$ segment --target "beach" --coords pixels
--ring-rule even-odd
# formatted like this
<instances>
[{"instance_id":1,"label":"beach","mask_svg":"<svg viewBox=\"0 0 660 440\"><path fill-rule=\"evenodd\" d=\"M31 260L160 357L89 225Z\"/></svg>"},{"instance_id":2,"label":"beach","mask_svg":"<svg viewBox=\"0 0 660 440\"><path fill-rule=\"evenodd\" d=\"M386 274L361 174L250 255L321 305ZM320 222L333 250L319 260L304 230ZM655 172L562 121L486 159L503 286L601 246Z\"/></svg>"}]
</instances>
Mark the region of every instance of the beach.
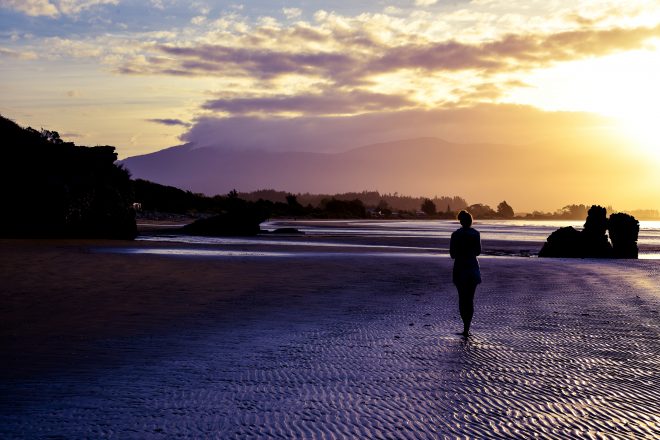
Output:
<instances>
[{"instance_id":1,"label":"beach","mask_svg":"<svg viewBox=\"0 0 660 440\"><path fill-rule=\"evenodd\" d=\"M183 241L175 237L151 236L135 242L84 240L0 240L1 324L0 438L387 438L657 438L660 434L660 273L658 260L543 259L526 257L526 249L537 249L538 241L485 240L484 249L492 249L480 258L484 282L478 288L471 338L456 335L462 329L445 237L406 235L355 236L325 233L310 237L262 237L252 240Z\"/></svg>"}]
</instances>

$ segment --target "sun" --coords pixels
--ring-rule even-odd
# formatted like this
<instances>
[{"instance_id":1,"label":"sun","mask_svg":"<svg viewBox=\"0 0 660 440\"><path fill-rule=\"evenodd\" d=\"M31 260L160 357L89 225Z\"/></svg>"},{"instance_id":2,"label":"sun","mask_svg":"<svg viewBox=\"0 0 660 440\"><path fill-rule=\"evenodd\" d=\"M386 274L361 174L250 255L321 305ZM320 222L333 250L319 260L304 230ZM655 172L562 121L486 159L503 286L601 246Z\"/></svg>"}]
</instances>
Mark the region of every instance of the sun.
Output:
<instances>
[{"instance_id":1,"label":"sun","mask_svg":"<svg viewBox=\"0 0 660 440\"><path fill-rule=\"evenodd\" d=\"M591 59L564 63L556 66L531 73L524 81L532 87L517 89L508 98L519 103L528 104L547 110L582 111L595 113L611 118L616 125L609 130L614 130L627 141L622 148L633 149L653 160L660 162L660 79L660 42L656 42L647 48Z\"/></svg>"},{"instance_id":2,"label":"sun","mask_svg":"<svg viewBox=\"0 0 660 440\"><path fill-rule=\"evenodd\" d=\"M598 75L603 78L595 81L595 86L607 91L606 98L597 101L597 107L591 110L614 118L618 123L618 127L625 139L629 141L631 146L650 158L660 162L660 81L660 52L657 48L653 51L637 51L614 57L608 65L604 66L607 70Z\"/></svg>"},{"instance_id":3,"label":"sun","mask_svg":"<svg viewBox=\"0 0 660 440\"><path fill-rule=\"evenodd\" d=\"M631 144L638 148L645 153L651 158L660 162L660 113L657 108L649 109L649 113L637 114L629 117L623 116L619 117L620 125L620 129L626 139L630 139Z\"/></svg>"}]
</instances>

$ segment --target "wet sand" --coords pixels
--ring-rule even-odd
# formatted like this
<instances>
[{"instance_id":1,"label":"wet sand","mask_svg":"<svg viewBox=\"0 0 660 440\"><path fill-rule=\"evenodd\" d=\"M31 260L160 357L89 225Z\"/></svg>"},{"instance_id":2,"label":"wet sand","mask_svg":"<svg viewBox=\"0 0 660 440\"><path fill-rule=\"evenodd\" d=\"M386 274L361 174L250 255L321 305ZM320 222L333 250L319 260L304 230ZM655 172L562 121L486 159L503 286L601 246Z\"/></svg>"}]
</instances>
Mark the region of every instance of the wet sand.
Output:
<instances>
[{"instance_id":1,"label":"wet sand","mask_svg":"<svg viewBox=\"0 0 660 440\"><path fill-rule=\"evenodd\" d=\"M660 275L658 261L551 260L532 258L487 256L481 258L484 281L478 290L472 337L466 340L455 334L461 327L448 256L420 250L377 256L356 249L314 248L314 254L283 246L292 256L176 256L176 249L210 249L206 246L174 243L71 241L0 241L0 344L0 438L454 438L461 435L476 438L657 438L660 433ZM171 255L113 253L124 249L166 249ZM235 245L229 249L270 251L272 247Z\"/></svg>"}]
</instances>

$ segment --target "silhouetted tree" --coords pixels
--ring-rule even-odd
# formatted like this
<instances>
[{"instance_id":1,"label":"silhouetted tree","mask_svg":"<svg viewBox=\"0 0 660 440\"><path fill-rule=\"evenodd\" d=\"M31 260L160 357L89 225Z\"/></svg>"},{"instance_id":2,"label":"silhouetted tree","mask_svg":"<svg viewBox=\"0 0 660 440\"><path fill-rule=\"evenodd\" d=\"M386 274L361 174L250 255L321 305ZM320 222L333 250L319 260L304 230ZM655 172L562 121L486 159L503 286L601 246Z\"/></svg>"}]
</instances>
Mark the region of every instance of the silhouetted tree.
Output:
<instances>
[{"instance_id":1,"label":"silhouetted tree","mask_svg":"<svg viewBox=\"0 0 660 440\"><path fill-rule=\"evenodd\" d=\"M477 219L487 219L496 218L497 214L490 206L482 204L474 204L467 207L466 210L471 214Z\"/></svg>"},{"instance_id":2,"label":"silhouetted tree","mask_svg":"<svg viewBox=\"0 0 660 440\"><path fill-rule=\"evenodd\" d=\"M322 213L326 216L336 218L366 218L367 214L365 206L360 200L356 199L349 201L338 200L333 198L331 199L322 201L322 208L326 212Z\"/></svg>"},{"instance_id":3,"label":"silhouetted tree","mask_svg":"<svg viewBox=\"0 0 660 440\"><path fill-rule=\"evenodd\" d=\"M437 213L437 209L435 203L433 203L433 201L429 199L425 199L421 206L421 209L425 214L430 215L434 215Z\"/></svg>"},{"instance_id":4,"label":"silhouetted tree","mask_svg":"<svg viewBox=\"0 0 660 440\"><path fill-rule=\"evenodd\" d=\"M502 218L509 219L513 218L515 214L513 208L505 201L503 201L498 204L497 208L497 212L498 216Z\"/></svg>"},{"instance_id":5,"label":"silhouetted tree","mask_svg":"<svg viewBox=\"0 0 660 440\"><path fill-rule=\"evenodd\" d=\"M383 199L381 199L376 207L376 210L380 212L382 215L386 216L390 216L392 215L392 211L387 201Z\"/></svg>"},{"instance_id":6,"label":"silhouetted tree","mask_svg":"<svg viewBox=\"0 0 660 440\"><path fill-rule=\"evenodd\" d=\"M587 215L588 206L581 204L579 205L573 204L565 206L561 209L561 217L568 219L578 219L585 218Z\"/></svg>"},{"instance_id":7,"label":"silhouetted tree","mask_svg":"<svg viewBox=\"0 0 660 440\"><path fill-rule=\"evenodd\" d=\"M357 199L361 201L366 206L377 209L381 200L387 203L387 209L391 211L395 210L404 211L413 211L418 210L425 198L400 195L398 193L392 194L381 194L376 191L364 191L360 192L351 192L331 195L329 194L315 194L305 193L296 195L298 200L303 206L310 205L320 207L323 200L328 200L332 198L339 200L349 201ZM281 191L269 190L259 190L247 193L243 192L239 193L239 197L248 201L255 201L259 199L268 200L275 202L285 202L288 193ZM463 209L467 206L467 202L463 198L456 196L453 197L443 196L430 199L435 203L436 207L443 206L450 206L450 211L455 211Z\"/></svg>"},{"instance_id":8,"label":"silhouetted tree","mask_svg":"<svg viewBox=\"0 0 660 440\"><path fill-rule=\"evenodd\" d=\"M158 184L141 179L135 179L133 183L135 197L135 201L140 203L144 211L156 211L180 214L188 214L194 211L201 211L203 212L211 210L209 204L203 202L206 196L195 194L189 191L184 191L175 187Z\"/></svg>"},{"instance_id":9,"label":"silhouetted tree","mask_svg":"<svg viewBox=\"0 0 660 440\"><path fill-rule=\"evenodd\" d=\"M289 215L298 216L305 214L305 209L298 201L296 196L292 194L287 194L286 198L289 214Z\"/></svg>"}]
</instances>

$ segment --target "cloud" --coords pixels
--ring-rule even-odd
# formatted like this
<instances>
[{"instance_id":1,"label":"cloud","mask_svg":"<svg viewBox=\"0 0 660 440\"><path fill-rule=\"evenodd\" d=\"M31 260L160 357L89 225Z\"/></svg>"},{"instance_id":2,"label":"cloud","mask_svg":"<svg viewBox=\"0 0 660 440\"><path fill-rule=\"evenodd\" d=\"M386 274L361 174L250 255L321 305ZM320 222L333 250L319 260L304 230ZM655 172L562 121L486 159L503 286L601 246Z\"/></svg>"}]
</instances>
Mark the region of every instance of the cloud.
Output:
<instances>
[{"instance_id":1,"label":"cloud","mask_svg":"<svg viewBox=\"0 0 660 440\"><path fill-rule=\"evenodd\" d=\"M334 52L299 53L274 50L253 50L248 48L207 45L196 47L182 47L170 45L160 45L156 48L168 56L154 63L152 58L144 59L137 58L121 67L120 72L138 74L162 74L180 76L219 76L239 78L252 78L264 81L273 80L283 76L293 74L322 79L327 78L343 84L352 84L361 78L355 75L356 60L350 55Z\"/></svg>"},{"instance_id":2,"label":"cloud","mask_svg":"<svg viewBox=\"0 0 660 440\"><path fill-rule=\"evenodd\" d=\"M62 139L81 139L85 137L84 135L78 133L72 132L64 132L66 133L61 133L60 135Z\"/></svg>"},{"instance_id":3,"label":"cloud","mask_svg":"<svg viewBox=\"0 0 660 440\"><path fill-rule=\"evenodd\" d=\"M30 16L40 16L55 17L59 15L59 12L55 5L48 0L1 0L0 6L20 12Z\"/></svg>"},{"instance_id":4,"label":"cloud","mask_svg":"<svg viewBox=\"0 0 660 440\"><path fill-rule=\"evenodd\" d=\"M190 45L161 44L154 48L168 57L168 63L152 63L149 58L143 63L127 62L120 70L126 73L193 75L250 77L267 80L280 76L294 74L323 78L341 86L368 82L370 76L410 69L427 72L481 70L491 73L524 71L560 62L610 54L620 51L641 48L651 39L660 37L660 26L650 27L576 30L547 34L510 34L493 41L466 43L455 40L436 42L423 41L388 46L375 40L369 33L341 32L329 35L312 28L296 27L285 30L270 30L281 43L273 48L259 32L246 37L239 37L235 46L212 44ZM323 48L312 50L292 43L305 38L314 40ZM287 46L292 46L291 50L284 50Z\"/></svg>"},{"instance_id":5,"label":"cloud","mask_svg":"<svg viewBox=\"0 0 660 440\"><path fill-rule=\"evenodd\" d=\"M415 0L415 5L418 6L430 6L436 4L438 0Z\"/></svg>"},{"instance_id":6,"label":"cloud","mask_svg":"<svg viewBox=\"0 0 660 440\"><path fill-rule=\"evenodd\" d=\"M206 20L206 17L202 15L201 15L193 17L190 21L190 23L194 25L199 25L203 24Z\"/></svg>"},{"instance_id":7,"label":"cloud","mask_svg":"<svg viewBox=\"0 0 660 440\"><path fill-rule=\"evenodd\" d=\"M466 44L455 41L451 41L432 44L400 46L389 50L381 57L372 61L367 67L369 71L379 73L401 69L422 69L428 71L482 69L498 71L528 70L553 64L558 62L578 60L593 56L602 56L617 52L641 48L651 39L660 37L660 25L653 27L644 27L629 29L620 28L601 30L581 30L561 32L548 35L511 34L494 41L481 44Z\"/></svg>"},{"instance_id":8,"label":"cloud","mask_svg":"<svg viewBox=\"0 0 660 440\"><path fill-rule=\"evenodd\" d=\"M192 124L186 122L179 119L167 118L155 118L151 119L147 119L148 122L151 122L169 126L177 126L190 127L191 125Z\"/></svg>"},{"instance_id":9,"label":"cloud","mask_svg":"<svg viewBox=\"0 0 660 440\"><path fill-rule=\"evenodd\" d=\"M589 114L569 112L545 112L526 106L481 104L470 107L427 110L416 109L370 113L353 116L304 116L291 118L254 116L212 117L201 117L181 139L198 147L208 146L241 150L293 151L341 151L360 146L401 139L410 139L424 137L435 137L464 142L488 142L522 144L551 139L561 136L577 136L584 132L592 132L609 125L610 121L605 118Z\"/></svg>"},{"instance_id":10,"label":"cloud","mask_svg":"<svg viewBox=\"0 0 660 440\"><path fill-rule=\"evenodd\" d=\"M36 16L57 17L61 15L78 15L82 10L90 9L99 5L117 5L120 0L1 0L0 5L2 7L12 9L30 16Z\"/></svg>"},{"instance_id":11,"label":"cloud","mask_svg":"<svg viewBox=\"0 0 660 440\"><path fill-rule=\"evenodd\" d=\"M217 99L208 101L203 105L203 109L226 112L236 115L262 112L270 114L283 113L328 114L358 113L369 111L382 111L414 106L415 102L404 96L366 92L357 90L349 91L326 90L321 93L304 95L239 98Z\"/></svg>"},{"instance_id":12,"label":"cloud","mask_svg":"<svg viewBox=\"0 0 660 440\"><path fill-rule=\"evenodd\" d=\"M31 51L17 51L17 50L0 47L0 57L6 57L24 60L33 60L38 58L37 54Z\"/></svg>"},{"instance_id":13,"label":"cloud","mask_svg":"<svg viewBox=\"0 0 660 440\"><path fill-rule=\"evenodd\" d=\"M292 19L300 17L302 14L302 10L298 8L283 8L282 11L284 15L287 19Z\"/></svg>"},{"instance_id":14,"label":"cloud","mask_svg":"<svg viewBox=\"0 0 660 440\"><path fill-rule=\"evenodd\" d=\"M118 5L120 0L59 0L58 5L60 12L66 15L75 15L79 13L84 10L93 8L100 5Z\"/></svg>"},{"instance_id":15,"label":"cloud","mask_svg":"<svg viewBox=\"0 0 660 440\"><path fill-rule=\"evenodd\" d=\"M459 102L465 105L480 102L497 102L504 90L519 87L521 76L532 70L547 67L563 62L579 60L645 47L652 40L660 37L660 25L648 27L597 29L589 28L547 33L523 33L503 35L497 38L474 42L465 42L454 39L436 42L423 38L398 38L391 42L378 37L370 29L333 24L328 28L297 23L291 26L249 29L223 39L223 44L197 43L178 44L169 42L151 45L151 56L136 55L120 66L119 73L218 78L226 84L233 83L231 95L223 94L204 102L201 109L238 115L261 113L355 114L370 111L394 110L413 107L425 108ZM337 18L325 17L324 21L331 22Z\"/></svg>"}]
</instances>

